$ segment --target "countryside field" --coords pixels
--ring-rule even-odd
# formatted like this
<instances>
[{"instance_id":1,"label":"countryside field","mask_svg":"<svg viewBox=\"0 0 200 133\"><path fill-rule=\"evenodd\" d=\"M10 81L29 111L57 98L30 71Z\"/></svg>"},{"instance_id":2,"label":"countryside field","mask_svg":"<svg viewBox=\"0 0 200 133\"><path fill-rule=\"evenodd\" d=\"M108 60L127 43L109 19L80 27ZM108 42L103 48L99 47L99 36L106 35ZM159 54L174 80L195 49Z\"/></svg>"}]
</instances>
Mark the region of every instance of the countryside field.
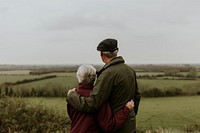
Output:
<instances>
[{"instance_id":1,"label":"countryside field","mask_svg":"<svg viewBox=\"0 0 200 133\"><path fill-rule=\"evenodd\" d=\"M164 128L171 129L175 130L176 129L181 131L182 130L191 124L199 124L200 122L200 111L199 113L200 107L199 105L200 101L200 96L189 96L185 97L178 97L156 98L142 98L141 101L138 114L137 117L137 126L138 128L147 129L155 129ZM26 100L31 103L41 104L57 111L62 114L67 115L66 108L66 102L65 98L23 98L21 99Z\"/></svg>"},{"instance_id":2,"label":"countryside field","mask_svg":"<svg viewBox=\"0 0 200 133\"><path fill-rule=\"evenodd\" d=\"M166 95L156 97L142 97L137 118L137 125L138 129L144 130L150 129L152 130L161 128L164 129L171 130L171 132L179 131L180 132L200 132L200 112L199 114L200 107L199 105L200 101L200 81L199 77L200 73L198 70L195 75L198 78L183 79L183 78L166 76L158 77L155 76L160 75L164 75L164 72L151 72L153 71L145 72L147 71L141 72L141 71L136 74L139 76L149 75L151 78L142 77L138 78L138 85L141 92L143 92L157 88L162 91L167 91L175 89L182 90L177 96L170 97ZM67 116L66 110L66 106L65 93L70 89L76 86L78 82L75 76L75 72L52 72L44 74L36 74L32 75L28 73L32 70L25 70L5 71L1 70L0 73L0 80L1 94L7 93L14 98L23 100L34 105L40 104L44 106L59 112L59 114L65 115ZM33 81L26 83L27 82L18 84L6 86L5 82L9 82L14 83L27 79L31 79L40 78L49 75L57 75L53 78L48 79L44 79L37 81ZM180 72L180 74L184 76L184 78L188 75L188 72ZM12 90L12 94L8 92ZM152 91L148 92L152 94ZM33 94L34 89L34 96Z\"/></svg>"}]
</instances>

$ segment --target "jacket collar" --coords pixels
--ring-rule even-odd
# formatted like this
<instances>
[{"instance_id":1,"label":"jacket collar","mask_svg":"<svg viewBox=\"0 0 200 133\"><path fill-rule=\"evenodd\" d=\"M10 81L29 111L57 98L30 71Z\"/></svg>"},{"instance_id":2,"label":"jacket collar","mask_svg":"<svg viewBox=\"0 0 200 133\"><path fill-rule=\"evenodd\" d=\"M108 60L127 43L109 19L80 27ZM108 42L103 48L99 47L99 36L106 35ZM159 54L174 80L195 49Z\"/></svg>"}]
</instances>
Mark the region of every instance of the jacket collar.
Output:
<instances>
[{"instance_id":1,"label":"jacket collar","mask_svg":"<svg viewBox=\"0 0 200 133\"><path fill-rule=\"evenodd\" d=\"M99 76L102 72L103 71L109 67L116 64L123 63L125 62L123 58L124 57L119 56L115 58L114 58L109 62L105 64L101 70L97 72L97 76Z\"/></svg>"}]
</instances>

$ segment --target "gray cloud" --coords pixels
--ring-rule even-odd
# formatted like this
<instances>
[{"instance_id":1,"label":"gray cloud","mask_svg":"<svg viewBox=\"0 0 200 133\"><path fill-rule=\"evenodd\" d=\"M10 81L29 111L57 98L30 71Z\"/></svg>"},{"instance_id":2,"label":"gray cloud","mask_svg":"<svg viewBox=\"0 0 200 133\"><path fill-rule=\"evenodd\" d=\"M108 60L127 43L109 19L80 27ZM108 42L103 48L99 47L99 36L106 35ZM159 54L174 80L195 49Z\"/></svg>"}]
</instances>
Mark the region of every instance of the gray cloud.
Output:
<instances>
[{"instance_id":1,"label":"gray cloud","mask_svg":"<svg viewBox=\"0 0 200 133\"><path fill-rule=\"evenodd\" d=\"M199 41L200 0L150 0L129 0L125 1L117 0L85 0L84 2L79 0L71 0L67 1L61 0L21 0L17 1L0 1L0 19L4 21L0 21L0 57L1 63L15 64L40 63L61 64L66 63L70 64L77 63L102 63L96 50L96 46L103 38L112 37L119 39L120 53L126 58L128 63L198 63L199 47L200 39Z\"/></svg>"}]
</instances>

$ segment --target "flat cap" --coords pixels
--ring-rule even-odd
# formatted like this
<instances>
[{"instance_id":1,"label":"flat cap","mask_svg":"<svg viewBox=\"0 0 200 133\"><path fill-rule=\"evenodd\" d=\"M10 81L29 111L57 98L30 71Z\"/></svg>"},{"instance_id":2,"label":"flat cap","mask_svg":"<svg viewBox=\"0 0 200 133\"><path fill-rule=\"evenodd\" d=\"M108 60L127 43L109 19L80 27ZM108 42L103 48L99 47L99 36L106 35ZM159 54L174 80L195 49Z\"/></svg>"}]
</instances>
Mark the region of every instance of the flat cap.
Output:
<instances>
[{"instance_id":1,"label":"flat cap","mask_svg":"<svg viewBox=\"0 0 200 133\"><path fill-rule=\"evenodd\" d=\"M118 49L117 45L117 41L118 40L109 38L107 39L106 39L102 41L98 44L97 49L99 51L108 51L112 52Z\"/></svg>"}]
</instances>

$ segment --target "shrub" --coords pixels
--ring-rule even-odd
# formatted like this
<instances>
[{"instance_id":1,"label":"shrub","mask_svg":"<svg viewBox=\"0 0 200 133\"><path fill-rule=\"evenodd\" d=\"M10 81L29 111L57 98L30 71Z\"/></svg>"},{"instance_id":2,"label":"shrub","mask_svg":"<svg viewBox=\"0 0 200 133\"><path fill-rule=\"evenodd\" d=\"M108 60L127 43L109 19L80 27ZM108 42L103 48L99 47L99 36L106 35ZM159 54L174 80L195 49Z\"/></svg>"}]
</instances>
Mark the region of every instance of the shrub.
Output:
<instances>
[{"instance_id":1,"label":"shrub","mask_svg":"<svg viewBox=\"0 0 200 133\"><path fill-rule=\"evenodd\" d=\"M200 124L189 124L191 125L186 125L185 130L187 133L195 133L200 132Z\"/></svg>"},{"instance_id":2,"label":"shrub","mask_svg":"<svg viewBox=\"0 0 200 133\"><path fill-rule=\"evenodd\" d=\"M66 132L69 128L68 124L69 126L70 122L66 115L64 116L60 115L56 112L41 105L31 105L21 100L14 100L11 98L0 97L0 102L0 129L1 133L14 132L36 132L40 133L45 132Z\"/></svg>"},{"instance_id":3,"label":"shrub","mask_svg":"<svg viewBox=\"0 0 200 133\"><path fill-rule=\"evenodd\" d=\"M183 89L175 88L171 87L173 88L169 88L165 90L159 89L161 88L151 88L147 90L143 90L141 93L142 96L147 97L163 97L176 96L185 95L182 90Z\"/></svg>"},{"instance_id":4,"label":"shrub","mask_svg":"<svg viewBox=\"0 0 200 133\"><path fill-rule=\"evenodd\" d=\"M26 79L14 82L6 82L4 83L6 86L15 85L23 84L37 81L48 79L52 78L56 78L58 76L54 75L49 75L47 76L46 76L38 78L30 79Z\"/></svg>"},{"instance_id":5,"label":"shrub","mask_svg":"<svg viewBox=\"0 0 200 133\"><path fill-rule=\"evenodd\" d=\"M157 88L150 88L152 89L144 90L141 94L142 96L147 97L159 97L164 96L164 93L161 89Z\"/></svg>"},{"instance_id":6,"label":"shrub","mask_svg":"<svg viewBox=\"0 0 200 133\"><path fill-rule=\"evenodd\" d=\"M190 78L196 78L198 74L196 70L191 70L191 72L190 70L186 76Z\"/></svg>"},{"instance_id":7,"label":"shrub","mask_svg":"<svg viewBox=\"0 0 200 133\"><path fill-rule=\"evenodd\" d=\"M200 95L200 91L198 91L197 90L196 95Z\"/></svg>"},{"instance_id":8,"label":"shrub","mask_svg":"<svg viewBox=\"0 0 200 133\"><path fill-rule=\"evenodd\" d=\"M165 96L178 96L183 94L182 89L176 88L170 88L165 91Z\"/></svg>"},{"instance_id":9,"label":"shrub","mask_svg":"<svg viewBox=\"0 0 200 133\"><path fill-rule=\"evenodd\" d=\"M34 86L34 87L26 85L14 86L5 86L3 91L6 96L17 97L65 97L66 95L67 90L71 89L70 87L66 87L57 83L47 83L41 86L37 85L39 86Z\"/></svg>"},{"instance_id":10,"label":"shrub","mask_svg":"<svg viewBox=\"0 0 200 133\"><path fill-rule=\"evenodd\" d=\"M189 95L199 95L200 93L200 89L199 91L200 86L200 82L199 82L192 84L188 84L184 86L184 92Z\"/></svg>"}]
</instances>

